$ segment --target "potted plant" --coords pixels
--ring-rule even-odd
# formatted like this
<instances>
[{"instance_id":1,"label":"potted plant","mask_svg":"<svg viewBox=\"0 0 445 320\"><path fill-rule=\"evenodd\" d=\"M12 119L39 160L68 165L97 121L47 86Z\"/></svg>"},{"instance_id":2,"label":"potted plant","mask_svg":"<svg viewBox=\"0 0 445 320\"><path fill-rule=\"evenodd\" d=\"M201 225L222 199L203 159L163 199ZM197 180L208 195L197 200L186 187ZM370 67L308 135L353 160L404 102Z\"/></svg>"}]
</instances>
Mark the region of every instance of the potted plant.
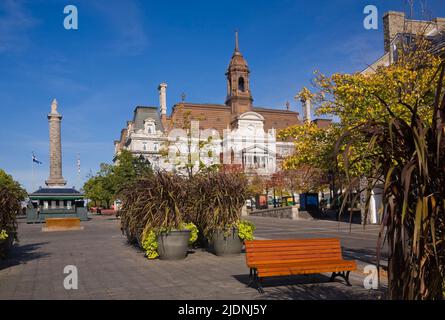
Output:
<instances>
[{"instance_id":1,"label":"potted plant","mask_svg":"<svg viewBox=\"0 0 445 320\"><path fill-rule=\"evenodd\" d=\"M185 208L184 204L187 197L187 181L179 175L162 172L158 172L152 177L140 180L138 180L121 192L122 204L122 213L121 220L127 237L136 237L140 246L146 253L147 257L151 259L158 257L165 260L182 259L186 257L190 240L197 238L197 229L195 225L186 222Z\"/></svg>"},{"instance_id":2,"label":"potted plant","mask_svg":"<svg viewBox=\"0 0 445 320\"><path fill-rule=\"evenodd\" d=\"M211 242L214 253L219 256L238 254L242 252L242 248L244 240L253 240L253 233L255 229L255 225L251 221L243 220L239 220L231 227L224 230L219 229L213 232Z\"/></svg>"},{"instance_id":3,"label":"potted plant","mask_svg":"<svg viewBox=\"0 0 445 320\"><path fill-rule=\"evenodd\" d=\"M237 254L241 253L244 239L253 237L253 232L254 228L253 223L241 220L241 210L247 197L247 180L243 173L209 172L194 177L191 188L192 192L189 201L194 210L190 210L192 219L197 225L209 242L209 249L219 256L224 255Z\"/></svg>"},{"instance_id":4,"label":"potted plant","mask_svg":"<svg viewBox=\"0 0 445 320\"><path fill-rule=\"evenodd\" d=\"M185 258L188 250L186 246L191 247L196 241L198 237L198 229L195 224L188 222L190 223L182 223L179 230L174 230L157 232L153 229L149 228L145 230L142 234L141 248L144 250L148 259L153 259L158 258L168 260L173 260Z\"/></svg>"}]
</instances>

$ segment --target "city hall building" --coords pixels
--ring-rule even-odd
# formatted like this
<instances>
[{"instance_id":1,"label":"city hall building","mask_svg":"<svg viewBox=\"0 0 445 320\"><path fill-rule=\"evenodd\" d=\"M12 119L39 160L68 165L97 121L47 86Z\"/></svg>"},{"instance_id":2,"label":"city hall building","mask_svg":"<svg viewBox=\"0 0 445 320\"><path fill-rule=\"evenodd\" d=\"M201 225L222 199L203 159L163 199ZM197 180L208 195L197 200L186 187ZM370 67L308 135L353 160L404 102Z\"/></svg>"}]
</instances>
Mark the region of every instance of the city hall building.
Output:
<instances>
[{"instance_id":1,"label":"city hall building","mask_svg":"<svg viewBox=\"0 0 445 320\"><path fill-rule=\"evenodd\" d=\"M194 168L199 168L200 162L206 165L219 164L235 164L241 166L246 172L255 172L261 175L269 175L277 171L282 159L292 153L294 149L293 141L277 141L277 130L301 124L305 121L310 121L310 100L307 104L302 121L298 112L289 110L289 103L284 110L254 106L250 85L250 69L238 46L238 36L236 33L235 48L225 75L227 80L227 95L224 104L214 103L194 103L183 101L173 105L171 114L167 116L167 83L159 84L159 106L136 106L133 118L121 132L120 139L115 141L115 162L121 150L129 150L135 155L147 159L155 169L164 169L170 171L178 171L190 151L190 140L195 147L192 151L200 154L192 158ZM328 126L331 121L319 119L314 122L321 126ZM206 141L207 143L198 147L197 141ZM162 152L169 148L169 157ZM193 120L190 124L185 119Z\"/></svg>"}]
</instances>

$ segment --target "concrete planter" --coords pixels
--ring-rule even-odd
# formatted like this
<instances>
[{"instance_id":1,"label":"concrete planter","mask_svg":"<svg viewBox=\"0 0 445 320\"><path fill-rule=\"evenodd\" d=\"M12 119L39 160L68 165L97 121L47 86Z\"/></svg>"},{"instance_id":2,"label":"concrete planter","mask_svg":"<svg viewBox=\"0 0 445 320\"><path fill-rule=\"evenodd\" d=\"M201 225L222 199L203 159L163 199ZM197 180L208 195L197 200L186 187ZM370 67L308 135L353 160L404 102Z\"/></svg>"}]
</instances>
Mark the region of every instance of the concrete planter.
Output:
<instances>
[{"instance_id":1,"label":"concrete planter","mask_svg":"<svg viewBox=\"0 0 445 320\"><path fill-rule=\"evenodd\" d=\"M165 232L161 233L158 237L158 249L159 259L164 260L178 260L183 259L186 257L188 250L188 244L190 236L191 230L181 230L179 231L173 231Z\"/></svg>"},{"instance_id":2,"label":"concrete planter","mask_svg":"<svg viewBox=\"0 0 445 320\"><path fill-rule=\"evenodd\" d=\"M237 229L233 229L231 233L225 235L223 231L218 230L213 233L211 241L210 240L211 246L211 250L218 256L222 256L240 254L242 250L243 241L239 238Z\"/></svg>"}]
</instances>

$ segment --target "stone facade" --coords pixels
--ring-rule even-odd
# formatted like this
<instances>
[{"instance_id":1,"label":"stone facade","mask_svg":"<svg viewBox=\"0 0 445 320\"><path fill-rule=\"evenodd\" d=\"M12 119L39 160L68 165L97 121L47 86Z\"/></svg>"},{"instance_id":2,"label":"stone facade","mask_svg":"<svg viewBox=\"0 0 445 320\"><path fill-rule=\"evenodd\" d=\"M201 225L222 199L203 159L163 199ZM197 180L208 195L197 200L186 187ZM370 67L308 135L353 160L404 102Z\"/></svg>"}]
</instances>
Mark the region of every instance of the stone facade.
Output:
<instances>
[{"instance_id":1,"label":"stone facade","mask_svg":"<svg viewBox=\"0 0 445 320\"><path fill-rule=\"evenodd\" d=\"M208 145L210 157L201 152L195 164L197 168L201 160L205 165L220 164L232 164L243 167L246 172L255 172L262 175L269 175L275 172L279 166L282 159L293 152L294 146L292 141L276 141L276 130L302 124L298 112L289 110L289 106L284 110L254 106L252 94L250 88L250 70L245 59L239 50L238 37L236 33L235 48L225 74L227 82L227 94L224 104L210 104L194 103L183 101L172 106L172 115L166 116L166 92L167 84L163 83L159 85L159 109L155 114L155 107L136 107L134 119L127 123L127 128L122 131L120 140L115 141L115 160L121 149L130 150L133 154L147 158L155 168L175 171L178 167L173 163L182 161L175 156L175 149L181 154L188 151L185 137L179 135L183 125L185 115L192 121L198 134L192 138L194 144L198 144L198 140L202 141L205 137L212 136L212 142ZM161 154L159 147L169 141L180 141L174 144L174 150L170 152L168 161ZM157 117L161 120L153 122L155 130L150 132L141 125L141 121L145 116L148 121ZM157 141L157 148L143 149L149 146L154 146Z\"/></svg>"},{"instance_id":2,"label":"stone facade","mask_svg":"<svg viewBox=\"0 0 445 320\"><path fill-rule=\"evenodd\" d=\"M50 149L50 174L46 184L49 187L64 186L66 183L62 175L62 160L61 137L61 124L62 116L57 110L57 103L56 99L54 99L51 106L51 111L48 115L49 127Z\"/></svg>"}]
</instances>

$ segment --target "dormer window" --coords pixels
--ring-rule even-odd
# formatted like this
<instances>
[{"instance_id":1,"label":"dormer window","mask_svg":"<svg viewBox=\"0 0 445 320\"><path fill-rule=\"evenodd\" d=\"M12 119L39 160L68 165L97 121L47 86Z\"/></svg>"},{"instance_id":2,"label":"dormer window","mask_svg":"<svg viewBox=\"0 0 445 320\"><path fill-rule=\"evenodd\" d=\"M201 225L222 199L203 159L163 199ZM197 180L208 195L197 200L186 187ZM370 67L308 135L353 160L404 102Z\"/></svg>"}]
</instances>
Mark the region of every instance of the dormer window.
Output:
<instances>
[{"instance_id":1,"label":"dormer window","mask_svg":"<svg viewBox=\"0 0 445 320\"><path fill-rule=\"evenodd\" d=\"M144 121L144 125L146 134L150 134L149 135L157 133L156 132L155 124L154 120L149 118Z\"/></svg>"}]
</instances>

